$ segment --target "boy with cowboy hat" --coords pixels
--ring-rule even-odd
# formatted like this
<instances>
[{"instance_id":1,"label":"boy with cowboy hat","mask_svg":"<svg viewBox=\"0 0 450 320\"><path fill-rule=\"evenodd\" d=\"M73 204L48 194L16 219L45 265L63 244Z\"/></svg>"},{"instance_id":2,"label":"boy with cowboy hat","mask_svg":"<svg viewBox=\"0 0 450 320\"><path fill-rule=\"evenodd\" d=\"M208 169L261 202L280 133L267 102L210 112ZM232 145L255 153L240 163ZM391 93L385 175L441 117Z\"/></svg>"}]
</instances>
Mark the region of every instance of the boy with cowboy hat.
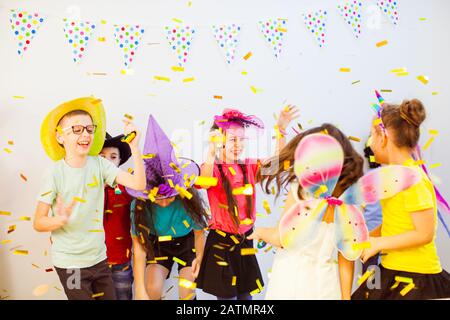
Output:
<instances>
[{"instance_id":1,"label":"boy with cowboy hat","mask_svg":"<svg viewBox=\"0 0 450 320\"><path fill-rule=\"evenodd\" d=\"M145 188L145 173L138 145L140 133L129 120L125 120L125 134L136 131L136 137L129 143L134 162L134 174L123 171L107 160L98 156L105 140L105 113L101 100L90 97L84 97L63 103L51 111L44 120L41 129L41 142L46 153L55 162L45 177L38 200L34 221L34 229L40 232L51 232L51 252L52 260L65 292L69 300L108 299L116 299L109 268L106 261L106 250L103 226L104 188L106 184L112 186L119 184L141 190Z\"/></svg>"}]
</instances>

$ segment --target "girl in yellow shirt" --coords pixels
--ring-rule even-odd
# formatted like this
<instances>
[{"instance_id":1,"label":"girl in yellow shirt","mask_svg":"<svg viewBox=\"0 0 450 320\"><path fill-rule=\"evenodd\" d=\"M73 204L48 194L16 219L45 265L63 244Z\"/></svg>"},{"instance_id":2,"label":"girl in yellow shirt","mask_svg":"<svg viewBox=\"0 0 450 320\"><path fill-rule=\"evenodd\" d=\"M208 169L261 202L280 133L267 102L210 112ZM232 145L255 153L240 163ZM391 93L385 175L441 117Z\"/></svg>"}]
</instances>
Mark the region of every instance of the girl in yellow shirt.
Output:
<instances>
[{"instance_id":1,"label":"girl in yellow shirt","mask_svg":"<svg viewBox=\"0 0 450 320\"><path fill-rule=\"evenodd\" d=\"M418 170L422 176L422 181L390 198L381 201L382 211L382 225L371 233L370 248L365 249L361 257L363 263L378 253L381 253L381 264L375 272L381 272L379 285L368 285L364 282L354 293L351 299L434 299L450 297L450 274L442 269L435 245L435 241L437 226L437 208L435 191L431 182L423 170L416 163L411 155L419 140L421 123L425 120L426 113L421 101L414 99L410 101L406 100L400 105L383 104L372 126L372 141L370 146L374 153L377 162L384 164L404 165Z\"/></svg>"}]
</instances>

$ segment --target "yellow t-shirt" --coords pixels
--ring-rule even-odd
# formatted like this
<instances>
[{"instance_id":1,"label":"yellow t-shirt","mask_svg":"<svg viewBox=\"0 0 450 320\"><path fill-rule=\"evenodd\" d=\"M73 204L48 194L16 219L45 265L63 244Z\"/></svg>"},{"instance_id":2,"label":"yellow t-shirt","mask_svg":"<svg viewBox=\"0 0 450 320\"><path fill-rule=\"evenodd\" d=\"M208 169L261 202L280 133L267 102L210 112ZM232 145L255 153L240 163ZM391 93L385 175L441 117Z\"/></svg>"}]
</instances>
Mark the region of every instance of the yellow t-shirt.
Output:
<instances>
[{"instance_id":1,"label":"yellow t-shirt","mask_svg":"<svg viewBox=\"0 0 450 320\"><path fill-rule=\"evenodd\" d=\"M409 188L388 199L380 201L382 208L382 219L381 236L392 236L404 233L414 229L411 212L420 211L433 208L436 228L433 240L428 244L418 247L408 249L385 251L382 252L381 263L387 269L418 273L427 274L433 274L440 273L442 269L435 245L435 241L437 226L437 207L435 191L431 182L423 170L417 165L413 159L408 159L403 165L411 167L419 171L423 177L421 181Z\"/></svg>"}]
</instances>

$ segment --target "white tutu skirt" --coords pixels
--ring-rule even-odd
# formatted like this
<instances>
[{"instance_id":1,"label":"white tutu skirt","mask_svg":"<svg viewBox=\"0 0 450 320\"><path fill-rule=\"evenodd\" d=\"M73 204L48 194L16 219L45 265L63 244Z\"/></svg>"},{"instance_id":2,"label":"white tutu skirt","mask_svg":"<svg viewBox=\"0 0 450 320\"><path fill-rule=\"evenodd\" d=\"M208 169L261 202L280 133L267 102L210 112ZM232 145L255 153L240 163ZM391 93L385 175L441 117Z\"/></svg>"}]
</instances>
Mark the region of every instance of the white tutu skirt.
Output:
<instances>
[{"instance_id":1,"label":"white tutu skirt","mask_svg":"<svg viewBox=\"0 0 450 320\"><path fill-rule=\"evenodd\" d=\"M275 255L271 274L270 272L266 298L268 300L337 300L341 299L341 295L336 250L335 251L334 227L334 223L328 224L321 221L317 236L309 244L299 249L292 250L282 249L278 249Z\"/></svg>"}]
</instances>

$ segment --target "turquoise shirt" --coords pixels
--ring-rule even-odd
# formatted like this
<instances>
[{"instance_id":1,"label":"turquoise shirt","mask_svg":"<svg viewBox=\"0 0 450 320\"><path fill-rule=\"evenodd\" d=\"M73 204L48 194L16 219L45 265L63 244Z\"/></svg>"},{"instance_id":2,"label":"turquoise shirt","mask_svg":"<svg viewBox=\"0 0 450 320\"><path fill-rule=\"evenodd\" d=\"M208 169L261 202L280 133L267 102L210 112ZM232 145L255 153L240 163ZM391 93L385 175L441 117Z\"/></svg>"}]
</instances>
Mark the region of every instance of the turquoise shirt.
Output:
<instances>
[{"instance_id":1,"label":"turquoise shirt","mask_svg":"<svg viewBox=\"0 0 450 320\"><path fill-rule=\"evenodd\" d=\"M171 204L166 207L162 207L156 204L150 203L147 204L152 206L153 217L153 221L156 231L151 229L150 213L146 205L144 209L145 217L147 224L146 226L150 228L150 232L152 235L163 236L172 236L173 238L180 237L187 235L192 229L197 230L201 230L202 228L196 225L194 221L187 213L181 200L177 197ZM131 206L131 232L133 236L138 236L138 233L135 228L135 212L136 200L133 200Z\"/></svg>"},{"instance_id":2,"label":"turquoise shirt","mask_svg":"<svg viewBox=\"0 0 450 320\"><path fill-rule=\"evenodd\" d=\"M120 170L111 162L99 156L88 156L86 164L83 168L72 168L63 160L56 161L53 166L46 174L38 197L38 201L51 205L50 216L56 216L56 199L57 195L61 196L65 207L71 203L74 197L78 198L67 223L60 228L51 232L52 245L51 250L52 261L55 266L61 268L85 268L90 267L106 259L106 253L105 238L103 226L104 196L105 183L114 187L116 177Z\"/></svg>"}]
</instances>

